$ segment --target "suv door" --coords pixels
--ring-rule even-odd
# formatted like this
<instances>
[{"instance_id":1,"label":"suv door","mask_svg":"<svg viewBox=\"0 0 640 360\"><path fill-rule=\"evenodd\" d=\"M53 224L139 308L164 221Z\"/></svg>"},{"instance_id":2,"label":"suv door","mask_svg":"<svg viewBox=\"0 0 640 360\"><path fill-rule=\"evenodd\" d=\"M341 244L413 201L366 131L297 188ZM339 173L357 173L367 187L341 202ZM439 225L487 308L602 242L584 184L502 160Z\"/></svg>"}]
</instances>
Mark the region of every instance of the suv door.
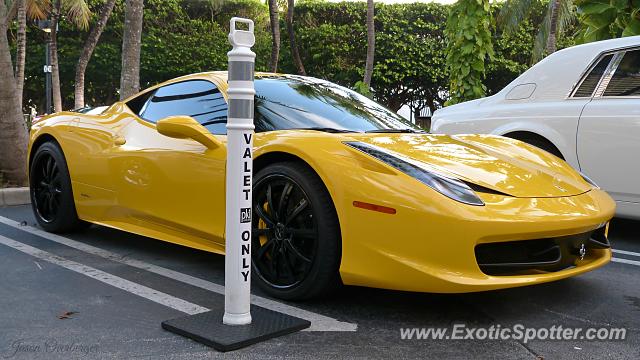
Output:
<instances>
[{"instance_id":1,"label":"suv door","mask_svg":"<svg viewBox=\"0 0 640 360\"><path fill-rule=\"evenodd\" d=\"M598 184L619 202L640 203L640 49L629 49L615 53L613 60L601 80L591 102L585 107L580 118L577 137L577 152L581 170Z\"/></svg>"}]
</instances>

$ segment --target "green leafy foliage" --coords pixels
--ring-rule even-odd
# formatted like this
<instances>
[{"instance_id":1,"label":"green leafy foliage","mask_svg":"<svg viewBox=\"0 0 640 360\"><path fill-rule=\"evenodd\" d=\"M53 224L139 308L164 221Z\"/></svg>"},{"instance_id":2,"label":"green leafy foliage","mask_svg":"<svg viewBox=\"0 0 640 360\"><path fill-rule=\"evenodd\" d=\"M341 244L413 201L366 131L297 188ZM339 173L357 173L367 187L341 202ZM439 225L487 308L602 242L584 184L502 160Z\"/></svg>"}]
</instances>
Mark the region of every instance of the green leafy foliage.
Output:
<instances>
[{"instance_id":1,"label":"green leafy foliage","mask_svg":"<svg viewBox=\"0 0 640 360\"><path fill-rule=\"evenodd\" d=\"M359 93L368 97L372 97L372 94L370 89L364 81L360 80L354 84L353 89Z\"/></svg>"},{"instance_id":2,"label":"green leafy foliage","mask_svg":"<svg viewBox=\"0 0 640 360\"><path fill-rule=\"evenodd\" d=\"M445 47L444 30L448 6L433 3L389 4L375 3L376 49L371 96L394 110L411 102L420 107L429 106L434 110L443 105L447 86L447 76L445 64ZM327 79L348 87L353 87L366 94L366 89L357 83L363 78L366 56L366 2L346 2L340 3L318 2L300 2L296 9L298 27L296 31L299 41L300 50L308 75ZM284 45L282 70L289 73L294 70Z\"/></svg>"},{"instance_id":3,"label":"green leafy foliage","mask_svg":"<svg viewBox=\"0 0 640 360\"><path fill-rule=\"evenodd\" d=\"M601 40L618 37L640 35L640 0L576 0L575 2L578 8L579 20L581 26L577 38L578 42L588 42Z\"/></svg>"},{"instance_id":4,"label":"green leafy foliage","mask_svg":"<svg viewBox=\"0 0 640 360\"><path fill-rule=\"evenodd\" d=\"M373 78L370 90L357 83L363 79L366 51L366 2L333 3L322 1L300 1L296 6L296 34L303 63L309 76L326 79L362 92L395 110L406 104L412 104L415 111L427 106L434 110L442 106L448 98L449 76L445 30L450 6L434 3L396 4L375 4L376 48ZM232 0L219 3L213 8L208 0L145 0L145 15L143 29L141 63L141 84L143 88L189 73L226 69L228 45L227 36L230 16L237 15L253 18L256 24L256 70L266 71L271 49L271 42L267 7L259 0ZM490 39L488 27L483 30L482 48L493 43L495 54L490 62L487 54L481 61L486 78L474 83L489 95L495 93L528 68L534 40L545 13L546 3L537 3L530 13L515 30L506 35L499 26ZM86 100L89 105L110 104L117 100L120 77L124 0L118 0L86 71ZM59 36L59 53L64 109L73 107L73 83L76 64L87 33L68 22L61 22ZM44 39L42 31L30 24L28 31L25 102L40 109L44 109L44 79L42 68L44 61ZM282 36L280 72L295 73L287 37ZM89 0L89 5L94 17L99 13L102 0ZM478 54L467 54L458 58L472 63ZM497 14L501 5L492 5L492 9L483 16ZM573 45L568 37L558 47ZM489 26L493 20L489 18L481 21ZM15 42L15 27L9 35ZM459 71L454 78L461 82ZM469 75L476 71L470 66ZM285 28L283 15L281 27ZM479 47L474 40L473 48Z\"/></svg>"},{"instance_id":5,"label":"green leafy foliage","mask_svg":"<svg viewBox=\"0 0 640 360\"><path fill-rule=\"evenodd\" d=\"M486 63L487 76L483 83L487 88L487 95L495 94L511 81L530 67L532 58L537 58L536 50L534 45L539 36L541 27L544 26L544 20L548 14L548 3L540 1L532 3L527 15L514 29L507 30L508 24L498 22L493 36L494 56L492 60ZM575 45L574 37L568 35L576 33L575 22L566 26L564 36L560 36L557 40L558 49ZM502 13L501 4L492 4L492 14Z\"/></svg>"},{"instance_id":6,"label":"green leafy foliage","mask_svg":"<svg viewBox=\"0 0 640 360\"><path fill-rule=\"evenodd\" d=\"M449 88L450 98L446 104L451 104L483 97L486 91L486 86L482 83L486 75L485 66L485 61L493 58L494 53L491 34L492 21L489 0L460 0L452 6L447 20L446 33L448 41L446 60L449 71Z\"/></svg>"},{"instance_id":7,"label":"green leafy foliage","mask_svg":"<svg viewBox=\"0 0 640 360\"><path fill-rule=\"evenodd\" d=\"M542 18L540 18L538 24L540 24L534 43L531 62L534 63L543 58L546 54L547 43L550 35L553 5L553 1L545 0L507 0L498 10L497 24L502 27L506 35L510 35L521 26L523 22L531 18L533 12L535 17L539 17L535 13L539 11L541 7L546 7L546 15ZM566 34L570 34L576 17L573 0L559 0L555 8L556 14L556 42Z\"/></svg>"},{"instance_id":8,"label":"green leafy foliage","mask_svg":"<svg viewBox=\"0 0 640 360\"><path fill-rule=\"evenodd\" d=\"M197 9L193 9L196 4L193 0L145 0L141 58L141 87L144 88L175 77L191 73L227 69L227 53L230 49L227 38L229 23L232 14L246 15L254 19L256 26L256 70L266 70L270 48L270 39L266 6L257 0L237 0L224 2L220 8L210 10L206 1ZM117 100L120 78L122 38L124 14L124 0L118 0L111 16L86 70L86 101L88 105L110 104ZM73 107L73 84L76 64L87 33L68 22L61 22L58 35L59 41L58 48L64 109ZM44 76L42 69L44 58L44 37L42 32L33 25L28 28L25 92L25 102L40 109L44 109ZM102 0L90 0L89 6L95 17L99 12Z\"/></svg>"}]
</instances>

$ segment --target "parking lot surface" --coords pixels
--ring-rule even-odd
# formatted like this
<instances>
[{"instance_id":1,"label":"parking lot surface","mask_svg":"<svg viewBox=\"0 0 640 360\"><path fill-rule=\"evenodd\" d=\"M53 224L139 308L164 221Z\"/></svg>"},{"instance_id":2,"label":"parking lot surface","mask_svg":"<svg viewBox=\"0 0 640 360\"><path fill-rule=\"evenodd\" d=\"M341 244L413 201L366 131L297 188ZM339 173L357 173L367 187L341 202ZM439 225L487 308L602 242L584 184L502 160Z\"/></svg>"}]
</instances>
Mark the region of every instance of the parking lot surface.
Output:
<instances>
[{"instance_id":1,"label":"parking lot surface","mask_svg":"<svg viewBox=\"0 0 640 360\"><path fill-rule=\"evenodd\" d=\"M81 232L56 236L38 230L29 206L0 207L0 357L16 359L112 359L135 358L167 359L230 358L385 358L408 359L418 358L585 359L601 358L620 359L640 359L640 222L615 219L611 227L610 237L614 250L614 261L601 269L573 278L543 285L481 293L448 295L411 293L354 287L346 287L330 298L299 303L287 303L269 298L255 289L253 303L311 320L312 326L309 330L278 338L237 351L223 354L160 328L161 321L223 306L224 257L166 243L99 226L93 226ZM566 328L625 328L625 340L588 340L580 337L571 340L475 339L401 339L401 332L412 329L445 328L449 333L462 324L468 329L511 328L518 326L535 329L559 326Z\"/></svg>"}]
</instances>

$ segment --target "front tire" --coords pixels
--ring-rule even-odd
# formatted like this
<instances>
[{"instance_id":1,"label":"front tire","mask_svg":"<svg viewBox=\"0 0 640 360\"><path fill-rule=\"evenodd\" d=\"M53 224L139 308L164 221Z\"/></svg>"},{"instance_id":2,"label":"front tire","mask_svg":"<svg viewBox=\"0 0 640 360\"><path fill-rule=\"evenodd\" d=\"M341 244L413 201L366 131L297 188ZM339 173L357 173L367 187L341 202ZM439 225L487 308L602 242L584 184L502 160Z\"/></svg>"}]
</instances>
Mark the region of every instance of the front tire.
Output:
<instances>
[{"instance_id":1,"label":"front tire","mask_svg":"<svg viewBox=\"0 0 640 360\"><path fill-rule=\"evenodd\" d=\"M563 160L566 160L558 148L552 143L548 140L542 137L535 136L529 135L521 135L517 136L511 135L504 135L512 138L519 140L543 150L544 150L558 157Z\"/></svg>"},{"instance_id":2,"label":"front tire","mask_svg":"<svg viewBox=\"0 0 640 360\"><path fill-rule=\"evenodd\" d=\"M257 285L272 296L287 300L301 300L328 294L340 284L339 271L341 256L341 238L337 216L331 199L321 179L305 164L294 162L272 164L259 171L255 177L253 193L254 209L252 228L252 262Z\"/></svg>"},{"instance_id":3,"label":"front tire","mask_svg":"<svg viewBox=\"0 0 640 360\"><path fill-rule=\"evenodd\" d=\"M67 232L79 229L87 225L78 218L75 206L69 173L65 158L58 144L50 141L45 143L38 147L34 154L30 169L30 186L31 202L34 215L38 223L45 231L57 233Z\"/></svg>"}]
</instances>

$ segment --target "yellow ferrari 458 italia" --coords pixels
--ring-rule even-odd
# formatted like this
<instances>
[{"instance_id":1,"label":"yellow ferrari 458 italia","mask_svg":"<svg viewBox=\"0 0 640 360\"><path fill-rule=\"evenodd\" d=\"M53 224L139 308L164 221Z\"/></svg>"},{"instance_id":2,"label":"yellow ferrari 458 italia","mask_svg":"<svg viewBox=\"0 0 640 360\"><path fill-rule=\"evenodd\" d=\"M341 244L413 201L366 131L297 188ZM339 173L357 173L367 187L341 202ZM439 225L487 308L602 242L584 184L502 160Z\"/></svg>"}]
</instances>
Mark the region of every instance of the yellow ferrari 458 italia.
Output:
<instances>
[{"instance_id":1,"label":"yellow ferrari 458 italia","mask_svg":"<svg viewBox=\"0 0 640 360\"><path fill-rule=\"evenodd\" d=\"M606 264L612 256L606 233L616 205L606 193L559 158L517 140L491 135L444 136L426 133L374 101L336 84L308 77L256 73L253 203L254 207L252 250L254 281L271 295L286 299L301 299L321 295L342 284L411 291L448 293L480 291L542 283L577 275ZM41 119L31 130L28 162L33 209L41 227L52 232L71 231L90 222L202 250L224 254L227 91L226 72L208 72L181 77L152 87L95 115L63 112Z\"/></svg>"}]
</instances>

